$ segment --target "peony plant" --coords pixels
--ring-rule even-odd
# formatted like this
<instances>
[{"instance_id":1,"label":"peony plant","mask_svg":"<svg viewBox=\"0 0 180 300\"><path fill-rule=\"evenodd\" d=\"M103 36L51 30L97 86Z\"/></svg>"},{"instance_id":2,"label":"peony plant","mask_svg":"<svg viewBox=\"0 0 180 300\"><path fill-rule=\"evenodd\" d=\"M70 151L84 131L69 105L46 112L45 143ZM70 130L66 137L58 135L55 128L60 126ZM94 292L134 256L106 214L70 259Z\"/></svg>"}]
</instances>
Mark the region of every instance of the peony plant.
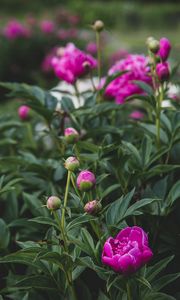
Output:
<instances>
[{"instance_id":1,"label":"peony plant","mask_svg":"<svg viewBox=\"0 0 180 300\"><path fill-rule=\"evenodd\" d=\"M69 84L74 85L80 77L88 76L93 88L80 96L84 99L84 106L75 107L70 93L61 97L60 103L51 91L46 91L39 87L26 84L0 82L1 86L12 91L18 102L17 110L11 114L3 113L0 119L1 139L0 157L1 233L0 241L2 285L1 294L4 299L61 299L73 300L77 299L120 300L178 299L179 293L178 280L180 276L178 260L179 218L179 208L180 184L178 175L179 167L179 152L180 125L178 97L171 99L169 95L172 84L174 71L167 60L170 53L171 43L164 37L159 41L152 37L147 40L147 55L128 54L112 66L107 74L103 75L100 43L105 23L99 20L92 25L97 41L97 61L88 54L71 44L66 46L55 59L54 67L64 80L68 76ZM25 122L20 122L30 107L35 113ZM97 71L99 84L94 85L91 69ZM19 119L18 108L20 102L27 107ZM163 106L168 102L170 106Z\"/></svg>"}]
</instances>

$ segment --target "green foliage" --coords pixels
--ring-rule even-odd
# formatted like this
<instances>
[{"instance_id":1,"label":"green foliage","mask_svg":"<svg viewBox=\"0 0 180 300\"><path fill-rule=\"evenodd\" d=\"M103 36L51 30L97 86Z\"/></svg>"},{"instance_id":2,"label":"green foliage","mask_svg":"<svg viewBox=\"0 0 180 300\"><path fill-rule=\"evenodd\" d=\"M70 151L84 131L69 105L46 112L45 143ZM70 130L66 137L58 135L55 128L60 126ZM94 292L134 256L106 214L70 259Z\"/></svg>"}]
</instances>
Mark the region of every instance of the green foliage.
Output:
<instances>
[{"instance_id":1,"label":"green foliage","mask_svg":"<svg viewBox=\"0 0 180 300\"><path fill-rule=\"evenodd\" d=\"M0 155L0 204L2 208L0 223L1 232L0 245L1 256L0 261L4 279L1 293L3 297L28 300L35 299L74 299L74 286L79 299L127 299L127 280L134 299L142 300L161 299L176 299L176 283L180 276L177 266L178 258L180 184L179 179L179 113L176 107L161 110L159 115L161 128L159 143L157 143L157 127L155 123L157 116L157 111L154 105L155 98L153 89L140 82L135 82L145 91L147 95L130 97L125 105L117 105L111 102L99 101L103 91L89 94L84 106L75 108L70 95L62 98L60 114L56 112L57 99L48 92L36 86L14 83L1 83L2 86L11 91L10 97L22 97L34 112L29 120L21 122L6 114L0 118L1 144ZM104 243L109 236L115 237L121 229L133 225L142 227L149 235L149 244L154 254L153 261L130 276L116 273L102 264L101 256ZM80 162L80 170L90 169L96 176L96 186L91 191L86 193L79 191L76 185L77 173L68 173L69 182L67 178L67 171L64 167L64 160L70 156L76 156ZM139 99L138 105L142 105L146 115L143 122L131 120L128 116L132 110L132 102L135 106L134 97ZM80 132L80 140L73 145L67 144L64 138L65 127L74 127ZM46 202L51 195L58 196L62 201L60 209L56 211L48 210ZM103 206L95 215L84 212L85 203L95 200ZM36 131L38 124L43 124L41 132ZM175 290L167 290L173 281ZM95 278L89 283L89 276ZM153 110L149 117L149 109ZM113 79L108 78L107 83Z\"/></svg>"}]
</instances>

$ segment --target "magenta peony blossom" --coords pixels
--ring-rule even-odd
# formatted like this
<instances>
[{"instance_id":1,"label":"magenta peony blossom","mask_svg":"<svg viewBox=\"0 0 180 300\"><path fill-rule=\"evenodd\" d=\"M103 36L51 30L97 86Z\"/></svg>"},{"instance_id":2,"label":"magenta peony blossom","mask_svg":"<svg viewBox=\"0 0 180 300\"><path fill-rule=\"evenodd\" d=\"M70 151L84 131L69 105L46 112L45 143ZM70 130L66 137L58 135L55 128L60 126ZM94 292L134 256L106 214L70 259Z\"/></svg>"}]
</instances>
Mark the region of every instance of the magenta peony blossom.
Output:
<instances>
[{"instance_id":1,"label":"magenta peony blossom","mask_svg":"<svg viewBox=\"0 0 180 300\"><path fill-rule=\"evenodd\" d=\"M68 143L72 143L77 142L79 138L79 134L76 129L72 128L73 127L69 127L65 129L64 134L65 138Z\"/></svg>"},{"instance_id":2,"label":"magenta peony blossom","mask_svg":"<svg viewBox=\"0 0 180 300\"><path fill-rule=\"evenodd\" d=\"M49 20L43 20L42 22L41 20L40 27L41 31L46 34L50 34L54 32L55 28L55 25L53 21Z\"/></svg>"},{"instance_id":3,"label":"magenta peony blossom","mask_svg":"<svg viewBox=\"0 0 180 300\"><path fill-rule=\"evenodd\" d=\"M63 80L71 84L74 84L78 78L86 74L87 72L87 68L86 68L84 63L88 63L89 65L89 69L93 69L97 66L97 62L92 56L87 54L75 47L75 45L71 43L69 43L63 50L61 56L59 57L54 57L52 61L52 63L55 73L58 78Z\"/></svg>"},{"instance_id":4,"label":"magenta peony blossom","mask_svg":"<svg viewBox=\"0 0 180 300\"><path fill-rule=\"evenodd\" d=\"M156 72L159 79L159 80L163 82L163 81L167 81L169 79L170 73L169 68L169 64L166 62L162 62L164 63L158 63L156 66Z\"/></svg>"},{"instance_id":5,"label":"magenta peony blossom","mask_svg":"<svg viewBox=\"0 0 180 300\"><path fill-rule=\"evenodd\" d=\"M29 28L26 27L18 21L16 20L12 20L7 23L8 24L4 27L3 32L4 36L8 39L13 40L20 37L25 37L25 38L29 37L31 33L30 32Z\"/></svg>"},{"instance_id":6,"label":"magenta peony blossom","mask_svg":"<svg viewBox=\"0 0 180 300\"><path fill-rule=\"evenodd\" d=\"M23 105L19 107L18 112L19 117L21 120L25 120L28 119L29 116L29 112L30 108L28 106L24 105Z\"/></svg>"},{"instance_id":7,"label":"magenta peony blossom","mask_svg":"<svg viewBox=\"0 0 180 300\"><path fill-rule=\"evenodd\" d=\"M133 55L129 54L126 58L119 61L114 65L111 68L107 74L111 75L119 71L123 71L127 70L128 72L117 78L110 83L107 87L105 91L105 96L109 98L114 98L117 104L122 104L125 102L126 98L134 94L141 94L142 92L141 88L134 83L133 81L135 80L139 80L144 82L148 84L151 84L151 78L149 74L148 58L142 55Z\"/></svg>"},{"instance_id":8,"label":"magenta peony blossom","mask_svg":"<svg viewBox=\"0 0 180 300\"><path fill-rule=\"evenodd\" d=\"M77 185L78 189L82 190L83 191L88 191L94 187L96 182L96 180L95 175L91 172L87 170L84 170L80 172L77 178Z\"/></svg>"},{"instance_id":9,"label":"magenta peony blossom","mask_svg":"<svg viewBox=\"0 0 180 300\"><path fill-rule=\"evenodd\" d=\"M144 232L142 228L135 226L131 227L128 227L120 231L116 237L116 238L109 237L105 243L103 248L102 257L102 263L109 266L116 272L128 275L135 272L144 265L149 262L153 255L152 251L148 245L148 235Z\"/></svg>"},{"instance_id":10,"label":"magenta peony blossom","mask_svg":"<svg viewBox=\"0 0 180 300\"><path fill-rule=\"evenodd\" d=\"M161 38L160 41L160 48L157 54L159 55L162 60L162 61L166 61L169 55L171 50L171 46L170 41L166 38Z\"/></svg>"},{"instance_id":11,"label":"magenta peony blossom","mask_svg":"<svg viewBox=\"0 0 180 300\"><path fill-rule=\"evenodd\" d=\"M129 116L130 118L135 119L137 120L142 119L144 118L144 114L140 111L136 110L137 111L133 111Z\"/></svg>"}]
</instances>

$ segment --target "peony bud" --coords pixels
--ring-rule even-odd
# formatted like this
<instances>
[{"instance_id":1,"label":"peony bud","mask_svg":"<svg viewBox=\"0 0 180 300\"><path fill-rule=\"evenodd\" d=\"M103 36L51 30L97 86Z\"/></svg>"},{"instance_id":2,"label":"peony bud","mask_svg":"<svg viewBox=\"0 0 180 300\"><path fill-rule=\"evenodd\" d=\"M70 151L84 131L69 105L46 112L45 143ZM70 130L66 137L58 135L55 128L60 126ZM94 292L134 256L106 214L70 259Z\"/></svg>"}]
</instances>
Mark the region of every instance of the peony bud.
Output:
<instances>
[{"instance_id":1,"label":"peony bud","mask_svg":"<svg viewBox=\"0 0 180 300\"><path fill-rule=\"evenodd\" d=\"M19 118L22 120L27 120L29 117L29 112L30 108L28 106L24 105L23 105L19 107L18 112Z\"/></svg>"},{"instance_id":2,"label":"peony bud","mask_svg":"<svg viewBox=\"0 0 180 300\"><path fill-rule=\"evenodd\" d=\"M99 20L95 21L95 23L93 25L93 29L98 32L101 32L104 28L104 23L100 20Z\"/></svg>"},{"instance_id":3,"label":"peony bud","mask_svg":"<svg viewBox=\"0 0 180 300\"><path fill-rule=\"evenodd\" d=\"M47 208L50 210L54 211L59 209L61 205L61 200L56 196L52 196L48 198L47 203Z\"/></svg>"},{"instance_id":4,"label":"peony bud","mask_svg":"<svg viewBox=\"0 0 180 300\"><path fill-rule=\"evenodd\" d=\"M80 172L77 178L77 186L79 190L84 191L88 191L93 188L96 182L95 175L91 172L87 170L85 170Z\"/></svg>"},{"instance_id":5,"label":"peony bud","mask_svg":"<svg viewBox=\"0 0 180 300\"><path fill-rule=\"evenodd\" d=\"M67 158L64 164L65 168L68 170L73 172L77 170L78 169L80 164L77 158L72 156L71 156Z\"/></svg>"},{"instance_id":6,"label":"peony bud","mask_svg":"<svg viewBox=\"0 0 180 300\"><path fill-rule=\"evenodd\" d=\"M148 43L148 47L151 52L155 54L157 53L160 47L159 41L158 41L154 39L150 40Z\"/></svg>"},{"instance_id":7,"label":"peony bud","mask_svg":"<svg viewBox=\"0 0 180 300\"><path fill-rule=\"evenodd\" d=\"M94 201L91 201L87 203L86 204L84 207L84 211L89 214L95 215L96 214L102 209L102 206L100 202L96 200L92 200Z\"/></svg>"},{"instance_id":8,"label":"peony bud","mask_svg":"<svg viewBox=\"0 0 180 300\"><path fill-rule=\"evenodd\" d=\"M166 81L169 79L170 74L169 70L169 66L167 62L163 62L165 63L158 63L156 66L156 72L158 77L161 82Z\"/></svg>"},{"instance_id":9,"label":"peony bud","mask_svg":"<svg viewBox=\"0 0 180 300\"><path fill-rule=\"evenodd\" d=\"M160 41L160 48L158 52L158 55L161 57L162 61L166 61L168 57L171 50L171 46L170 41L166 38L161 38Z\"/></svg>"},{"instance_id":10,"label":"peony bud","mask_svg":"<svg viewBox=\"0 0 180 300\"><path fill-rule=\"evenodd\" d=\"M70 144L73 143L77 142L79 138L79 134L74 128L68 127L70 128L66 128L64 132L64 134L66 142Z\"/></svg>"}]
</instances>

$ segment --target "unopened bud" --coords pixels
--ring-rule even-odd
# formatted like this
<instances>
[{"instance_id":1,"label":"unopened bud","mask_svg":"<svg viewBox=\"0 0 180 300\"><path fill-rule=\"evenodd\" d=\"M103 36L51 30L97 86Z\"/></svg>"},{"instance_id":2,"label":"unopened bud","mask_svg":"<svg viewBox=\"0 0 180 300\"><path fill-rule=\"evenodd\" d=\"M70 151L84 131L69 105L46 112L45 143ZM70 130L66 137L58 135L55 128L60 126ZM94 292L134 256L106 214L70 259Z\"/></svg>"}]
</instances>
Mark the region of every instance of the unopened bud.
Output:
<instances>
[{"instance_id":1,"label":"unopened bud","mask_svg":"<svg viewBox=\"0 0 180 300\"><path fill-rule=\"evenodd\" d=\"M98 32L101 32L104 28L104 23L100 20L99 20L95 21L95 23L93 25L93 29Z\"/></svg>"},{"instance_id":2,"label":"unopened bud","mask_svg":"<svg viewBox=\"0 0 180 300\"><path fill-rule=\"evenodd\" d=\"M87 203L86 204L84 207L84 211L89 214L95 215L96 214L102 209L102 206L100 202L96 200L92 200L94 201L91 201Z\"/></svg>"},{"instance_id":3,"label":"unopened bud","mask_svg":"<svg viewBox=\"0 0 180 300\"><path fill-rule=\"evenodd\" d=\"M155 54L159 51L160 46L159 41L158 41L154 39L152 40L150 40L148 44L148 47L151 52Z\"/></svg>"},{"instance_id":4,"label":"unopened bud","mask_svg":"<svg viewBox=\"0 0 180 300\"><path fill-rule=\"evenodd\" d=\"M78 159L76 157L70 156L72 157L68 157L65 162L64 165L66 169L73 172L77 170L78 169L80 164Z\"/></svg>"},{"instance_id":5,"label":"unopened bud","mask_svg":"<svg viewBox=\"0 0 180 300\"><path fill-rule=\"evenodd\" d=\"M29 113L30 109L29 106L25 105L23 105L19 107L18 112L19 118L24 121L25 119L26 121L29 117Z\"/></svg>"},{"instance_id":6,"label":"unopened bud","mask_svg":"<svg viewBox=\"0 0 180 300\"><path fill-rule=\"evenodd\" d=\"M88 191L93 188L96 182L96 180L95 175L91 172L87 170L85 170L80 172L77 178L77 186L79 190L84 191Z\"/></svg>"},{"instance_id":7,"label":"unopened bud","mask_svg":"<svg viewBox=\"0 0 180 300\"><path fill-rule=\"evenodd\" d=\"M77 142L79 138L79 134L76 130L76 129L69 127L70 128L66 128L64 134L66 142L70 144L73 143Z\"/></svg>"},{"instance_id":8,"label":"unopened bud","mask_svg":"<svg viewBox=\"0 0 180 300\"><path fill-rule=\"evenodd\" d=\"M52 196L48 198L47 203L47 208L52 211L58 210L60 208L61 204L61 200L56 196Z\"/></svg>"}]
</instances>

